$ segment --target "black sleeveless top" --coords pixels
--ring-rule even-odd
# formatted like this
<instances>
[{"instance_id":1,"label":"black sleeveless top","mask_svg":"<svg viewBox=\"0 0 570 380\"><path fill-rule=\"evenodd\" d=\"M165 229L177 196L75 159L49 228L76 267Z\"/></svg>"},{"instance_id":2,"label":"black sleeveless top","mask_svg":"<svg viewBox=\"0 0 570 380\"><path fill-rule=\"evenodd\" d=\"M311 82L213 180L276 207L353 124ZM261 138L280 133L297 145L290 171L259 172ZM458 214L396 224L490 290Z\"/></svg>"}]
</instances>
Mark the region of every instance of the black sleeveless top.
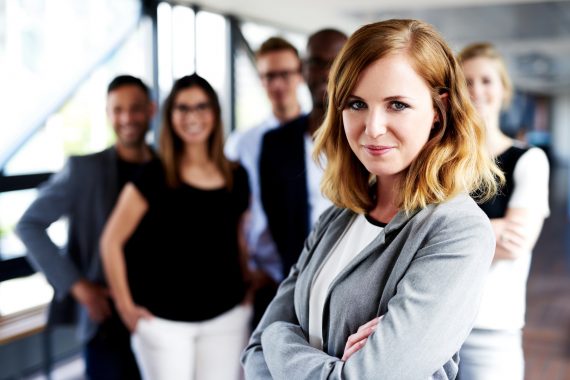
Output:
<instances>
[{"instance_id":1,"label":"black sleeveless top","mask_svg":"<svg viewBox=\"0 0 570 380\"><path fill-rule=\"evenodd\" d=\"M496 158L496 162L499 167L504 173L506 181L504 185L492 199L486 202L479 204L480 207L490 219L498 218L502 218L506 213L509 201L514 190L514 173L515 167L520 157L531 148L527 146L520 146L513 145Z\"/></svg>"},{"instance_id":2,"label":"black sleeveless top","mask_svg":"<svg viewBox=\"0 0 570 380\"><path fill-rule=\"evenodd\" d=\"M249 205L249 185L246 171L240 165L233 171L234 183L232 188L202 189L186 184L174 189L166 186L165 173L160 161L156 159L144 167L139 176L132 181L148 203L148 210L141 222L125 246L125 255L128 279L134 301L138 304L147 308L156 316L166 319L189 322L202 321L213 318L231 309L242 301L246 290L241 270L238 243L238 225L240 217Z\"/></svg>"}]
</instances>

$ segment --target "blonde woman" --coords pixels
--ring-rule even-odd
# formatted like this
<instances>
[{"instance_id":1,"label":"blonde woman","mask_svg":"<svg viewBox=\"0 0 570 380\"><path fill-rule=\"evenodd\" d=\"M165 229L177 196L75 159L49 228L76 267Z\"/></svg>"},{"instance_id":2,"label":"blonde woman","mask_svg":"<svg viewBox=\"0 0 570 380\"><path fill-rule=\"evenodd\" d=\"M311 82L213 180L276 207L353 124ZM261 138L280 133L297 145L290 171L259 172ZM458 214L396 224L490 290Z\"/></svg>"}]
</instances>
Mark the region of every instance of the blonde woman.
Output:
<instances>
[{"instance_id":1,"label":"blonde woman","mask_svg":"<svg viewBox=\"0 0 570 380\"><path fill-rule=\"evenodd\" d=\"M470 103L462 72L453 54L441 36L429 24L413 20L390 20L363 26L351 36L333 65L328 86L328 108L325 121L317 133L315 157L326 156L327 163L321 190L337 205L323 214L305 244L304 250L256 329L242 358L248 379L452 379L456 377L459 349L471 330L477 311L484 280L490 265L495 244L493 232L488 219L469 195L477 189L480 197L486 200L496 192L496 178L502 176L484 148L484 128Z\"/></svg>"},{"instance_id":2,"label":"blonde woman","mask_svg":"<svg viewBox=\"0 0 570 380\"><path fill-rule=\"evenodd\" d=\"M535 244L545 219L549 215L548 196L548 181L549 165L545 153L538 148L527 146L506 136L500 129L500 113L512 96L512 86L503 59L493 45L486 43L477 43L465 47L458 56L464 72L473 104L484 121L487 133L487 148L505 174L506 182L499 195L480 205L491 220L497 241L494 258L489 277L485 285L482 304L474 329L461 350L460 375L462 380L486 380L503 379L522 380L524 376L524 358L522 348L522 331L525 313L526 284L531 260L531 251Z\"/></svg>"},{"instance_id":3,"label":"blonde woman","mask_svg":"<svg viewBox=\"0 0 570 380\"><path fill-rule=\"evenodd\" d=\"M163 107L163 122L160 138L160 160L150 163L137 179L126 185L103 232L101 247L104 267L117 309L124 323L132 333L132 345L144 379L196 379L240 379L239 355L247 341L251 308L246 299L247 272L244 252L239 243L243 241L240 226L249 202L249 187L245 170L228 162L223 155L223 131L219 101L215 91L205 79L195 74L177 79Z\"/></svg>"}]
</instances>

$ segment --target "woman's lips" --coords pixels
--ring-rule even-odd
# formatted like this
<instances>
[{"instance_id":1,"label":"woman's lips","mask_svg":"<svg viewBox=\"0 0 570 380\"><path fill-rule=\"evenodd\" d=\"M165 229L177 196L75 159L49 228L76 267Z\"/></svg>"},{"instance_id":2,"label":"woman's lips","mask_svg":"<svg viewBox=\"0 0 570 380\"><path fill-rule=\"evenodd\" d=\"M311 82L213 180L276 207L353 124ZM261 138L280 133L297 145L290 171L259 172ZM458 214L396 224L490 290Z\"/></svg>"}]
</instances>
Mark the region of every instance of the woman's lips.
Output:
<instances>
[{"instance_id":1,"label":"woman's lips","mask_svg":"<svg viewBox=\"0 0 570 380\"><path fill-rule=\"evenodd\" d=\"M378 156L386 154L390 152L395 147L391 146L371 145L363 145L364 149L370 154L374 156Z\"/></svg>"}]
</instances>

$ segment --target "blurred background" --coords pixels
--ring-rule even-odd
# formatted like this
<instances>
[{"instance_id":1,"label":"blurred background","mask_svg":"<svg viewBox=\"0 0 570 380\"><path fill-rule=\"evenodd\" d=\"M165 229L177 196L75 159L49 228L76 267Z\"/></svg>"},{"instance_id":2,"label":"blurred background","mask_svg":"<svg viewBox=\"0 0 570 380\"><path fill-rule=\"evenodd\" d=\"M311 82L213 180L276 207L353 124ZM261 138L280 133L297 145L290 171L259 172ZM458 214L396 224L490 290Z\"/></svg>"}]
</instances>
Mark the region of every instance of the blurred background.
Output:
<instances>
[{"instance_id":1,"label":"blurred background","mask_svg":"<svg viewBox=\"0 0 570 380\"><path fill-rule=\"evenodd\" d=\"M535 249L528 290L527 325L524 332L527 379L570 379L570 205L570 1L460 0L402 0L395 2L372 0L304 0L205 0L201 2L137 0L0 0L0 379L40 378L79 379L83 371L72 329L45 330L45 311L53 292L41 275L33 273L25 258L25 249L13 232L14 225L35 196L38 185L61 168L69 155L96 152L113 143L113 134L105 114L106 86L114 76L127 73L140 77L152 87L155 100L160 106L175 79L195 71L211 82L220 96L226 132L246 129L259 123L271 110L255 69L253 53L267 37L281 35L290 41L303 53L308 35L322 27L335 27L349 34L365 23L392 18L418 18L433 24L444 36L456 52L470 42L489 41L496 45L505 57L516 91L512 105L502 116L502 126L507 134L545 149L551 165L551 213ZM62 246L66 241L66 220L61 220L50 227L50 235ZM300 94L305 109L310 109L310 97L305 87ZM154 141L158 126L156 120L149 140Z\"/></svg>"}]
</instances>

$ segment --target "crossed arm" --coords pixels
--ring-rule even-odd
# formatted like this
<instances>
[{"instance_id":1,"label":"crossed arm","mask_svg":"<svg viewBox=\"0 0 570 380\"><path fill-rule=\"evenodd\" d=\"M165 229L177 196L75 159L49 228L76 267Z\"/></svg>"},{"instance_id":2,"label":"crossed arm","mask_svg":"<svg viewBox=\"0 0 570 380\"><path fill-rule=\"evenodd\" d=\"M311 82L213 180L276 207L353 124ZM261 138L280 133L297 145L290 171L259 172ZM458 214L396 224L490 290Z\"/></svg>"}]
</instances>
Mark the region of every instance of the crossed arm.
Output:
<instances>
[{"instance_id":1,"label":"crossed arm","mask_svg":"<svg viewBox=\"0 0 570 380\"><path fill-rule=\"evenodd\" d=\"M541 231L544 220L544 216L530 210L521 208L509 208L506 213L505 217L492 219L491 222L496 238L496 248L494 260L514 260L531 251L535 244Z\"/></svg>"},{"instance_id":2,"label":"crossed arm","mask_svg":"<svg viewBox=\"0 0 570 380\"><path fill-rule=\"evenodd\" d=\"M310 346L305 333L297 320L293 306L294 291L298 268L294 267L254 333L242 359L248 378L261 379L364 379L371 378L394 379L413 379L428 378L436 372L446 375L442 368L459 349L470 330L476 315L483 282L490 263L493 244L490 228L479 223L467 222L460 233L447 233L443 230L419 251L398 286L396 294L389 300L387 312L370 335L365 330L374 327L372 323L361 330L362 334L353 337L345 349L345 361ZM353 347L365 337L366 341L358 347ZM348 356L346 348L353 349Z\"/></svg>"},{"instance_id":3,"label":"crossed arm","mask_svg":"<svg viewBox=\"0 0 570 380\"><path fill-rule=\"evenodd\" d=\"M548 160L544 152L537 148L532 148L520 158L515 167L513 175L514 187L505 216L501 218L496 218L491 220L496 239L495 260L514 260L531 252L539 236L545 218L548 214L548 202L549 168Z\"/></svg>"}]
</instances>

